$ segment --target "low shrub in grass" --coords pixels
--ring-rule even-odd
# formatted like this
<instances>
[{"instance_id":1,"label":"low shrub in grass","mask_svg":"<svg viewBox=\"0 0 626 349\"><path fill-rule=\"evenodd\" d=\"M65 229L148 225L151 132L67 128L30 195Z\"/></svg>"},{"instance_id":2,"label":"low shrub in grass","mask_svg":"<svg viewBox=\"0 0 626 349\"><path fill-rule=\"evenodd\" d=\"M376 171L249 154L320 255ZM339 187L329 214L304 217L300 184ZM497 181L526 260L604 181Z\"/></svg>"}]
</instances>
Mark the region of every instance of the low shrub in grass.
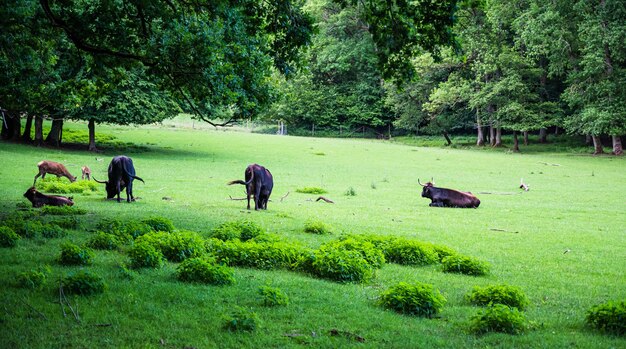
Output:
<instances>
[{"instance_id":1,"label":"low shrub in grass","mask_svg":"<svg viewBox=\"0 0 626 349\"><path fill-rule=\"evenodd\" d=\"M42 227L41 233L42 237L47 238L58 238L67 236L68 232L64 229L55 224L43 224Z\"/></svg>"},{"instance_id":2,"label":"low shrub in grass","mask_svg":"<svg viewBox=\"0 0 626 349\"><path fill-rule=\"evenodd\" d=\"M87 248L83 248L71 242L64 242L61 246L61 254L58 260L60 264L65 265L89 265L93 263L94 253L93 251Z\"/></svg>"},{"instance_id":3,"label":"low shrub in grass","mask_svg":"<svg viewBox=\"0 0 626 349\"><path fill-rule=\"evenodd\" d=\"M364 259L374 268L381 268L385 262L385 257L382 251L376 248L371 242L348 237L344 237L344 238L326 243L320 246L320 250L335 249L355 251L359 252Z\"/></svg>"},{"instance_id":4,"label":"low shrub in grass","mask_svg":"<svg viewBox=\"0 0 626 349\"><path fill-rule=\"evenodd\" d=\"M415 240L401 239L396 239L387 246L385 253L385 257L389 262L404 265L430 265L438 262L438 256L431 244L429 244Z\"/></svg>"},{"instance_id":5,"label":"low shrub in grass","mask_svg":"<svg viewBox=\"0 0 626 349\"><path fill-rule=\"evenodd\" d=\"M132 248L128 252L130 259L130 264L132 268L161 268L165 262L163 254L160 249L156 248L151 244L145 241L141 241L134 244Z\"/></svg>"},{"instance_id":6,"label":"low shrub in grass","mask_svg":"<svg viewBox=\"0 0 626 349\"><path fill-rule=\"evenodd\" d=\"M296 192L300 193L311 194L324 194L328 192L325 189L317 187L302 187L304 188L300 188L296 189Z\"/></svg>"},{"instance_id":7,"label":"low shrub in grass","mask_svg":"<svg viewBox=\"0 0 626 349\"><path fill-rule=\"evenodd\" d=\"M470 318L469 331L475 334L482 334L490 332L498 332L510 334L520 334L526 331L529 327L528 323L523 313L516 308L512 308L502 304L494 304L482 310Z\"/></svg>"},{"instance_id":8,"label":"low shrub in grass","mask_svg":"<svg viewBox=\"0 0 626 349\"><path fill-rule=\"evenodd\" d=\"M476 258L467 256L459 255L450 255L452 256L445 257L442 261L442 270L445 272L466 274L467 275L479 276L488 274L490 267L488 263L480 260Z\"/></svg>"},{"instance_id":9,"label":"low shrub in grass","mask_svg":"<svg viewBox=\"0 0 626 349\"><path fill-rule=\"evenodd\" d=\"M227 266L217 264L214 260L199 258L189 258L184 261L178 266L176 274L179 281L192 282L216 285L228 285L233 284L235 280L233 276L233 269Z\"/></svg>"},{"instance_id":10,"label":"low shrub in grass","mask_svg":"<svg viewBox=\"0 0 626 349\"><path fill-rule=\"evenodd\" d=\"M433 244L432 246L433 250L437 253L439 263L440 261L441 263L445 257L451 256L458 255L458 252L448 246L442 245Z\"/></svg>"},{"instance_id":11,"label":"low shrub in grass","mask_svg":"<svg viewBox=\"0 0 626 349\"><path fill-rule=\"evenodd\" d=\"M260 325L260 320L257 314L253 311L238 307L237 306L225 320L224 329L233 332L251 332L256 330Z\"/></svg>"},{"instance_id":12,"label":"low shrub in grass","mask_svg":"<svg viewBox=\"0 0 626 349\"><path fill-rule=\"evenodd\" d=\"M102 277L86 271L79 271L64 278L62 282L63 290L64 294L86 295L90 295L103 293L106 289L106 285Z\"/></svg>"},{"instance_id":13,"label":"low shrub in grass","mask_svg":"<svg viewBox=\"0 0 626 349\"><path fill-rule=\"evenodd\" d=\"M392 236L383 236L371 234L350 234L341 238L344 239L351 238L360 241L366 241L372 243L376 249L381 250L386 257L390 245L399 239Z\"/></svg>"},{"instance_id":14,"label":"low shrub in grass","mask_svg":"<svg viewBox=\"0 0 626 349\"><path fill-rule=\"evenodd\" d=\"M56 219L49 223L55 224L62 228L67 229L75 229L79 228L79 221L77 217L73 216L67 216L67 217Z\"/></svg>"},{"instance_id":15,"label":"low shrub in grass","mask_svg":"<svg viewBox=\"0 0 626 349\"><path fill-rule=\"evenodd\" d=\"M178 231L171 233L161 231L149 233L138 238L136 243L147 243L151 245L161 252L166 259L173 262L179 262L191 257L198 257L205 253L205 241L198 233L190 231Z\"/></svg>"},{"instance_id":16,"label":"low shrub in grass","mask_svg":"<svg viewBox=\"0 0 626 349\"><path fill-rule=\"evenodd\" d=\"M20 287L30 289L34 289L38 290L43 288L46 283L48 275L51 273L50 266L46 266L28 271L23 272L17 275L17 282Z\"/></svg>"},{"instance_id":17,"label":"low shrub in grass","mask_svg":"<svg viewBox=\"0 0 626 349\"><path fill-rule=\"evenodd\" d=\"M20 239L20 236L13 231L14 230L6 226L1 226L0 229L0 247L15 247Z\"/></svg>"},{"instance_id":18,"label":"low shrub in grass","mask_svg":"<svg viewBox=\"0 0 626 349\"><path fill-rule=\"evenodd\" d=\"M356 191L353 187L349 187L344 194L346 196L357 196Z\"/></svg>"},{"instance_id":19,"label":"low shrub in grass","mask_svg":"<svg viewBox=\"0 0 626 349\"><path fill-rule=\"evenodd\" d=\"M109 218L105 218L101 220L96 224L96 230L111 234L119 237L121 241L129 241L133 238L128 234L127 234L125 230L125 226L124 222L118 219Z\"/></svg>"},{"instance_id":20,"label":"low shrub in grass","mask_svg":"<svg viewBox=\"0 0 626 349\"><path fill-rule=\"evenodd\" d=\"M324 235L331 234L332 232L332 228L328 225L322 221L318 220L309 220L305 222L304 228L304 232L307 233L320 235Z\"/></svg>"},{"instance_id":21,"label":"low shrub in grass","mask_svg":"<svg viewBox=\"0 0 626 349\"><path fill-rule=\"evenodd\" d=\"M390 309L402 314L431 318L441 311L446 302L445 298L438 290L434 290L433 285L422 283L416 283L412 284L401 282L396 285L383 292L380 296L379 304L388 309Z\"/></svg>"},{"instance_id":22,"label":"low shrub in grass","mask_svg":"<svg viewBox=\"0 0 626 349\"><path fill-rule=\"evenodd\" d=\"M225 241L231 240L238 239L242 241L246 241L254 238L260 235L264 234L264 229L255 223L250 221L232 221L230 222L226 222L221 224L212 231L211 236L212 237Z\"/></svg>"},{"instance_id":23,"label":"low shrub in grass","mask_svg":"<svg viewBox=\"0 0 626 349\"><path fill-rule=\"evenodd\" d=\"M359 251L334 248L326 248L317 250L303 256L296 266L298 270L312 274L318 277L340 282L365 282L373 278L374 274L374 268L362 255Z\"/></svg>"},{"instance_id":24,"label":"low shrub in grass","mask_svg":"<svg viewBox=\"0 0 626 349\"><path fill-rule=\"evenodd\" d=\"M586 318L586 323L592 327L603 332L623 336L626 334L626 300L620 301L611 301L594 306L587 311Z\"/></svg>"},{"instance_id":25,"label":"low shrub in grass","mask_svg":"<svg viewBox=\"0 0 626 349\"><path fill-rule=\"evenodd\" d=\"M32 220L28 221L23 221L22 224L14 231L23 238L34 238L37 236L41 235L41 231L43 230L43 222L36 220Z\"/></svg>"},{"instance_id":26,"label":"low shrub in grass","mask_svg":"<svg viewBox=\"0 0 626 349\"><path fill-rule=\"evenodd\" d=\"M155 231L152 226L143 222L135 221L130 221L122 225L121 229L126 235L133 239L135 239L139 237L149 233Z\"/></svg>"},{"instance_id":27,"label":"low shrub in grass","mask_svg":"<svg viewBox=\"0 0 626 349\"><path fill-rule=\"evenodd\" d=\"M491 285L483 287L477 286L469 293L465 295L465 300L474 305L484 306L492 304L501 304L516 308L520 310L524 310L529 305L529 301L523 291L517 286L504 285Z\"/></svg>"},{"instance_id":28,"label":"low shrub in grass","mask_svg":"<svg viewBox=\"0 0 626 349\"><path fill-rule=\"evenodd\" d=\"M207 251L215 256L219 262L232 266L247 267L265 270L280 269L290 269L299 259L303 253L304 249L297 245L292 243L282 242L256 242L251 240L246 242L234 240L224 242L213 237L206 242Z\"/></svg>"},{"instance_id":29,"label":"low shrub in grass","mask_svg":"<svg viewBox=\"0 0 626 349\"><path fill-rule=\"evenodd\" d=\"M112 234L100 231L95 233L87 242L87 246L99 250L113 250L118 248L120 243L118 237Z\"/></svg>"},{"instance_id":30,"label":"low shrub in grass","mask_svg":"<svg viewBox=\"0 0 626 349\"><path fill-rule=\"evenodd\" d=\"M41 208L42 214L53 215L73 216L74 215L83 215L87 213L86 209L81 209L74 206L50 206L46 205Z\"/></svg>"},{"instance_id":31,"label":"low shrub in grass","mask_svg":"<svg viewBox=\"0 0 626 349\"><path fill-rule=\"evenodd\" d=\"M284 305L289 305L289 299L287 295L282 292L279 288L268 286L261 286L258 291L262 301L263 305L271 307L275 306Z\"/></svg>"},{"instance_id":32,"label":"low shrub in grass","mask_svg":"<svg viewBox=\"0 0 626 349\"><path fill-rule=\"evenodd\" d=\"M146 219L142 220L142 222L146 224L152 228L155 231L174 232L175 228L171 220L168 219L163 217L153 217Z\"/></svg>"},{"instance_id":33,"label":"low shrub in grass","mask_svg":"<svg viewBox=\"0 0 626 349\"><path fill-rule=\"evenodd\" d=\"M70 183L66 179L62 178L49 178L44 180L38 181L36 185L37 189L43 192L54 193L88 193L95 192L99 190L100 186L97 182L93 181L80 180Z\"/></svg>"}]
</instances>

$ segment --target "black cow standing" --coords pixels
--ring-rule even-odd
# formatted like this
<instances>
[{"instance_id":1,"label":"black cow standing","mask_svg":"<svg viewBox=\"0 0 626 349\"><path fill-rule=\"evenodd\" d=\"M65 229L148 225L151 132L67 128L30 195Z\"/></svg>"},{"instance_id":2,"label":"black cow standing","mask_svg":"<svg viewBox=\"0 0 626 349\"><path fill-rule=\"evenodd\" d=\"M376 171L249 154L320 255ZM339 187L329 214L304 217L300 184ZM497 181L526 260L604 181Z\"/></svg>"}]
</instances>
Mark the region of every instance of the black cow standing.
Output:
<instances>
[{"instance_id":1,"label":"black cow standing","mask_svg":"<svg viewBox=\"0 0 626 349\"><path fill-rule=\"evenodd\" d=\"M423 188L421 196L432 200L429 206L434 207L446 207L469 208L477 208L480 204L480 200L470 192L461 192L456 190L444 188L435 187L433 182L428 182L425 184L421 184L418 178L418 182Z\"/></svg>"},{"instance_id":2,"label":"black cow standing","mask_svg":"<svg viewBox=\"0 0 626 349\"><path fill-rule=\"evenodd\" d=\"M107 199L113 199L117 194L117 201L120 202L120 192L126 187L127 202L135 201L132 191L132 185L134 178L145 183L141 178L136 176L135 169L131 158L121 155L123 156L117 156L113 158L108 168L108 181L99 181L94 178L95 182L106 184Z\"/></svg>"},{"instance_id":3,"label":"black cow standing","mask_svg":"<svg viewBox=\"0 0 626 349\"><path fill-rule=\"evenodd\" d=\"M250 196L254 197L255 210L263 209L267 210L267 204L273 188L273 177L269 170L262 166L257 164L252 164L247 167L244 174L245 178L245 181L241 180L235 180L228 183L228 185L241 184L246 186L247 201L248 201L247 209L250 210Z\"/></svg>"}]
</instances>

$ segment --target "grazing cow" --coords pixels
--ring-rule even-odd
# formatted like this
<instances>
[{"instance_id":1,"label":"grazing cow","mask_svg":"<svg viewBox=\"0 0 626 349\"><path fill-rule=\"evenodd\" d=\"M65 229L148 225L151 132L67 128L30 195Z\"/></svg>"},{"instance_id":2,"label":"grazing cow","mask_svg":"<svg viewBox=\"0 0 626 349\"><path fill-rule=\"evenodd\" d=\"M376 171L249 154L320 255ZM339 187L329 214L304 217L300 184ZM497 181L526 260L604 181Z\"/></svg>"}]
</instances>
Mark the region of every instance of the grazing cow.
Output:
<instances>
[{"instance_id":1,"label":"grazing cow","mask_svg":"<svg viewBox=\"0 0 626 349\"><path fill-rule=\"evenodd\" d=\"M263 209L267 210L267 204L273 188L273 177L269 170L262 166L257 164L252 164L247 167L244 174L245 178L245 181L241 180L235 180L228 183L228 185L241 184L246 186L247 201L248 201L247 209L250 210L250 197L254 195L255 210Z\"/></svg>"},{"instance_id":2,"label":"grazing cow","mask_svg":"<svg viewBox=\"0 0 626 349\"><path fill-rule=\"evenodd\" d=\"M62 196L58 196L46 195L36 190L34 186L26 191L23 196L27 198L32 203L32 207L41 207L45 205L56 206L63 206L67 205L72 207L74 204L71 197L69 198Z\"/></svg>"},{"instance_id":3,"label":"grazing cow","mask_svg":"<svg viewBox=\"0 0 626 349\"><path fill-rule=\"evenodd\" d=\"M88 181L89 179L90 181L91 172L90 168L87 166L83 166L81 167L82 175L82 176L83 181L86 177Z\"/></svg>"},{"instance_id":4,"label":"grazing cow","mask_svg":"<svg viewBox=\"0 0 626 349\"><path fill-rule=\"evenodd\" d=\"M456 190L444 188L435 187L433 182L428 182L425 184L421 184L418 178L418 183L423 186L423 190L421 196L432 200L429 206L434 207L446 207L469 208L477 208L480 204L480 200L471 193L469 192L461 192Z\"/></svg>"},{"instance_id":5,"label":"grazing cow","mask_svg":"<svg viewBox=\"0 0 626 349\"><path fill-rule=\"evenodd\" d=\"M68 178L72 182L76 181L76 177L71 175L64 165L56 162L44 160L37 164L39 172L34 178L33 186L35 186L37 178L41 176L44 180L47 173L53 174L59 177L63 176Z\"/></svg>"},{"instance_id":6,"label":"grazing cow","mask_svg":"<svg viewBox=\"0 0 626 349\"><path fill-rule=\"evenodd\" d=\"M135 178L145 183L142 178L135 176L135 169L131 158L121 155L123 156L117 156L113 158L108 168L108 181L99 181L94 177L95 182L106 184L107 195L107 199L113 199L117 194L117 201L120 202L120 192L126 187L127 202L135 201L132 191L132 183Z\"/></svg>"}]
</instances>

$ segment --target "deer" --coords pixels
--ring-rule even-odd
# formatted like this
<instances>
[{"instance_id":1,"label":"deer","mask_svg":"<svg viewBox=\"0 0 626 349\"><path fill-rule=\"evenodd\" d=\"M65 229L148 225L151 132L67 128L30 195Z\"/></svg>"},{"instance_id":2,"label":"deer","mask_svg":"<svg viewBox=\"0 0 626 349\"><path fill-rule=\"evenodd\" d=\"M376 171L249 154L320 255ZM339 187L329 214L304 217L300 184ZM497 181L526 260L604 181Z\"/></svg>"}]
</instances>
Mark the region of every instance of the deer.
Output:
<instances>
[{"instance_id":1,"label":"deer","mask_svg":"<svg viewBox=\"0 0 626 349\"><path fill-rule=\"evenodd\" d=\"M44 160L37 164L38 168L39 168L39 172L34 178L33 186L35 186L36 180L41 176L43 180L46 174L50 173L55 175L58 177L64 176L70 180L70 182L75 182L77 177L71 175L64 165L56 162Z\"/></svg>"}]
</instances>

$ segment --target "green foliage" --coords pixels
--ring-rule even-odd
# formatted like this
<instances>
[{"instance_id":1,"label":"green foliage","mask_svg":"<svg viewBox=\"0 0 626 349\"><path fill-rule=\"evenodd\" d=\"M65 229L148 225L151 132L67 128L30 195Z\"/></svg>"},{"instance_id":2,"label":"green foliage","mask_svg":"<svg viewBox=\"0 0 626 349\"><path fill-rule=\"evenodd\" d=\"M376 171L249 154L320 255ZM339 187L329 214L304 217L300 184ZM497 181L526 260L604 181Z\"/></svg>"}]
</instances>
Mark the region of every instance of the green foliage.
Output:
<instances>
[{"instance_id":1,"label":"green foliage","mask_svg":"<svg viewBox=\"0 0 626 349\"><path fill-rule=\"evenodd\" d=\"M125 234L123 234L129 236L133 239L137 238L153 231L158 231L148 224L144 222L134 221L130 221L125 223L121 229L122 229Z\"/></svg>"},{"instance_id":2,"label":"green foliage","mask_svg":"<svg viewBox=\"0 0 626 349\"><path fill-rule=\"evenodd\" d=\"M74 216L69 216L67 217L60 218L58 219L54 219L51 223L59 226L65 229L76 229L80 226L78 218Z\"/></svg>"},{"instance_id":3,"label":"green foliage","mask_svg":"<svg viewBox=\"0 0 626 349\"><path fill-rule=\"evenodd\" d=\"M194 282L215 285L229 285L235 282L233 269L223 265L216 264L214 260L209 260L202 258L189 258L182 262L178 267L176 273L178 280L186 282Z\"/></svg>"},{"instance_id":4,"label":"green foliage","mask_svg":"<svg viewBox=\"0 0 626 349\"><path fill-rule=\"evenodd\" d=\"M161 268L165 262L163 254L160 249L155 248L152 244L144 241L137 241L133 246L128 252L130 259L130 266L133 268Z\"/></svg>"},{"instance_id":5,"label":"green foliage","mask_svg":"<svg viewBox=\"0 0 626 349\"><path fill-rule=\"evenodd\" d=\"M307 233L313 234L322 235L332 234L332 228L321 220L307 220L305 223L304 228L304 232Z\"/></svg>"},{"instance_id":6,"label":"green foliage","mask_svg":"<svg viewBox=\"0 0 626 349\"><path fill-rule=\"evenodd\" d=\"M213 238L207 242L207 251L215 256L219 261L231 266L247 267L266 270L277 269L291 269L305 251L296 244L278 241L274 242L260 242L252 241L242 242L238 240L223 241Z\"/></svg>"},{"instance_id":7,"label":"green foliage","mask_svg":"<svg viewBox=\"0 0 626 349\"><path fill-rule=\"evenodd\" d=\"M224 326L224 330L225 329L232 332L252 332L256 330L260 325L260 320L258 316L255 312L240 307L236 307L226 319Z\"/></svg>"},{"instance_id":8,"label":"green foliage","mask_svg":"<svg viewBox=\"0 0 626 349\"><path fill-rule=\"evenodd\" d=\"M344 195L349 196L355 196L357 195L355 189L353 187L349 187L344 194Z\"/></svg>"},{"instance_id":9,"label":"green foliage","mask_svg":"<svg viewBox=\"0 0 626 349\"><path fill-rule=\"evenodd\" d=\"M69 275L63 279L62 284L64 293L68 294L83 295L83 296L103 293L107 287L102 277L87 271L81 271Z\"/></svg>"},{"instance_id":10,"label":"green foliage","mask_svg":"<svg viewBox=\"0 0 626 349\"><path fill-rule=\"evenodd\" d=\"M254 222L243 220L245 221L235 221L222 223L211 232L211 237L213 237L225 241L236 239L238 239L242 241L246 241L254 238L264 233L264 229L255 223Z\"/></svg>"},{"instance_id":11,"label":"green foliage","mask_svg":"<svg viewBox=\"0 0 626 349\"><path fill-rule=\"evenodd\" d=\"M325 189L317 187L302 187L304 188L300 188L296 189L296 192L300 193L309 194L323 194L328 192Z\"/></svg>"},{"instance_id":12,"label":"green foliage","mask_svg":"<svg viewBox=\"0 0 626 349\"><path fill-rule=\"evenodd\" d=\"M42 214L55 215L83 215L87 213L87 211L83 209L78 208L74 206L50 206L46 205L41 208Z\"/></svg>"},{"instance_id":13,"label":"green foliage","mask_svg":"<svg viewBox=\"0 0 626 349\"><path fill-rule=\"evenodd\" d=\"M197 257L205 253L205 241L196 232L188 231L178 231L171 233L160 231L145 234L136 240L136 243L146 243L152 246L163 254L164 257L173 262L179 262L191 257Z\"/></svg>"},{"instance_id":14,"label":"green foliage","mask_svg":"<svg viewBox=\"0 0 626 349\"><path fill-rule=\"evenodd\" d=\"M50 224L44 224L42 227L41 233L42 237L47 238L58 238L67 236L68 234L66 230L58 226L59 225L48 223Z\"/></svg>"},{"instance_id":15,"label":"green foliage","mask_svg":"<svg viewBox=\"0 0 626 349\"><path fill-rule=\"evenodd\" d=\"M429 244L414 240L396 239L387 246L385 253L386 259L390 262L405 265L429 265L438 262L438 256L431 244Z\"/></svg>"},{"instance_id":16,"label":"green foliage","mask_svg":"<svg viewBox=\"0 0 626 349\"><path fill-rule=\"evenodd\" d=\"M295 269L312 274L318 277L340 282L354 282L359 283L366 282L373 278L374 274L374 268L363 256L360 251L350 250L334 247L330 247L314 251L308 254L304 254L298 263Z\"/></svg>"},{"instance_id":17,"label":"green foliage","mask_svg":"<svg viewBox=\"0 0 626 349\"><path fill-rule=\"evenodd\" d=\"M364 259L374 268L381 268L385 262L385 257L382 251L376 248L371 242L350 237L343 237L340 239L326 243L320 246L319 250L340 250L355 251L359 252Z\"/></svg>"},{"instance_id":18,"label":"green foliage","mask_svg":"<svg viewBox=\"0 0 626 349\"><path fill-rule=\"evenodd\" d=\"M41 231L44 229L42 221L32 220L30 221L22 221L21 223L15 231L19 235L24 238L35 238L36 236L41 235Z\"/></svg>"},{"instance_id":19,"label":"green foliage","mask_svg":"<svg viewBox=\"0 0 626 349\"><path fill-rule=\"evenodd\" d=\"M0 247L15 247L20 239L20 236L15 233L11 228L4 226L0 226Z\"/></svg>"},{"instance_id":20,"label":"green foliage","mask_svg":"<svg viewBox=\"0 0 626 349\"><path fill-rule=\"evenodd\" d=\"M446 257L456 255L458 254L458 252L448 246L442 245L433 244L432 247L433 249L437 254L439 262L440 262Z\"/></svg>"},{"instance_id":21,"label":"green foliage","mask_svg":"<svg viewBox=\"0 0 626 349\"><path fill-rule=\"evenodd\" d=\"M379 304L386 308L390 309L402 314L431 318L441 311L446 302L445 298L438 290L434 290L433 285L422 283L409 284L401 282L380 294Z\"/></svg>"},{"instance_id":22,"label":"green foliage","mask_svg":"<svg viewBox=\"0 0 626 349\"><path fill-rule=\"evenodd\" d=\"M87 248L83 248L71 242L67 241L61 245L61 254L58 260L60 264L65 265L89 265L93 263L94 253L93 251Z\"/></svg>"},{"instance_id":23,"label":"green foliage","mask_svg":"<svg viewBox=\"0 0 626 349\"><path fill-rule=\"evenodd\" d=\"M94 181L80 180L71 183L67 181L67 179L61 177L59 178L49 176L45 179L36 182L36 188L41 192L61 194L76 193L88 194L99 191L101 185Z\"/></svg>"},{"instance_id":24,"label":"green foliage","mask_svg":"<svg viewBox=\"0 0 626 349\"><path fill-rule=\"evenodd\" d=\"M450 255L452 256L445 257L442 261L442 268L444 272L457 273L470 275L477 276L485 275L489 273L490 265L486 262L473 257L464 256L460 255Z\"/></svg>"},{"instance_id":25,"label":"green foliage","mask_svg":"<svg viewBox=\"0 0 626 349\"><path fill-rule=\"evenodd\" d=\"M465 300L474 305L484 306L494 304L501 304L516 308L520 310L524 310L529 305L529 301L525 294L519 287L507 285L491 285L483 287L477 286L469 293L465 295Z\"/></svg>"},{"instance_id":26,"label":"green foliage","mask_svg":"<svg viewBox=\"0 0 626 349\"><path fill-rule=\"evenodd\" d=\"M163 217L153 217L151 218L142 220L142 223L144 223L151 227L154 231L172 232L176 229L175 228L171 220L168 219Z\"/></svg>"},{"instance_id":27,"label":"green foliage","mask_svg":"<svg viewBox=\"0 0 626 349\"><path fill-rule=\"evenodd\" d=\"M17 282L20 287L30 289L35 289L40 290L45 286L48 276L51 272L50 266L39 267L39 268L24 272L18 274L17 278Z\"/></svg>"},{"instance_id":28,"label":"green foliage","mask_svg":"<svg viewBox=\"0 0 626 349\"><path fill-rule=\"evenodd\" d=\"M282 305L289 305L289 297L278 288L273 287L269 286L261 286L258 291L261 298L264 306L272 307Z\"/></svg>"},{"instance_id":29,"label":"green foliage","mask_svg":"<svg viewBox=\"0 0 626 349\"><path fill-rule=\"evenodd\" d=\"M96 225L96 230L104 232L120 237L123 241L131 240L130 235L126 234L125 227L124 229L125 224L121 220L117 219L108 218L104 218L99 221Z\"/></svg>"},{"instance_id":30,"label":"green foliage","mask_svg":"<svg viewBox=\"0 0 626 349\"><path fill-rule=\"evenodd\" d=\"M594 306L587 311L585 320L588 325L600 331L621 336L626 335L626 300L620 301L611 301Z\"/></svg>"},{"instance_id":31,"label":"green foliage","mask_svg":"<svg viewBox=\"0 0 626 349\"><path fill-rule=\"evenodd\" d=\"M100 231L93 234L87 242L87 246L95 249L102 250L113 250L119 248L119 241L118 237L112 234Z\"/></svg>"},{"instance_id":32,"label":"green foliage","mask_svg":"<svg viewBox=\"0 0 626 349\"><path fill-rule=\"evenodd\" d=\"M502 304L494 304L483 310L479 310L478 313L470 318L470 323L469 328L470 332L477 334L482 334L490 332L500 332L510 334L520 334L525 332L530 327L523 313L516 308L512 308Z\"/></svg>"}]
</instances>

